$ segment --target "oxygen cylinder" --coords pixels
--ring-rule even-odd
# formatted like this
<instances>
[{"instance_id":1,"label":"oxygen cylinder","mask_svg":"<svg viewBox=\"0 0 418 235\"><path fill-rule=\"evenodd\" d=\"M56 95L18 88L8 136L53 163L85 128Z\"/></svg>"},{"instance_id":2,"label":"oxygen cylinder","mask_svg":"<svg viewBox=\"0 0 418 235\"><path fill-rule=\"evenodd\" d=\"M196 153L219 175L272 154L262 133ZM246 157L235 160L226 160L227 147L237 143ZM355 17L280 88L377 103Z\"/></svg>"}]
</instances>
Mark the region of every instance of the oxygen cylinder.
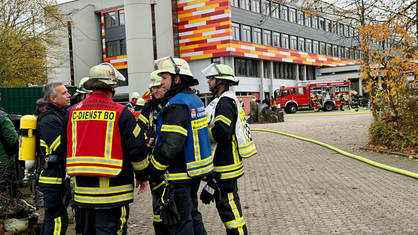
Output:
<instances>
[{"instance_id":1,"label":"oxygen cylinder","mask_svg":"<svg viewBox=\"0 0 418 235\"><path fill-rule=\"evenodd\" d=\"M37 118L31 115L26 115L21 118L20 122L19 149L19 160L24 162L24 168L25 174L23 180L24 183L27 183L29 179L29 170L34 166L35 162L36 141L36 137L35 133L37 125Z\"/></svg>"}]
</instances>

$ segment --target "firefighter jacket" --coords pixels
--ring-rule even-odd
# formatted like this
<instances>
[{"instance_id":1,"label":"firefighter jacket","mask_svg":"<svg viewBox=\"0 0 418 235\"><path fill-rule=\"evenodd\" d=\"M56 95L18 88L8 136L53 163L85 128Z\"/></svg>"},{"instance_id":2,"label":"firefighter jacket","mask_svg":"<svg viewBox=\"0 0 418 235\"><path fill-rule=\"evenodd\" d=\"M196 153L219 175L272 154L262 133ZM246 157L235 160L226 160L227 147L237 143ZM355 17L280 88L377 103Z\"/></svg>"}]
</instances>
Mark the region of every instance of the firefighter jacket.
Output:
<instances>
[{"instance_id":1,"label":"firefighter jacket","mask_svg":"<svg viewBox=\"0 0 418 235\"><path fill-rule=\"evenodd\" d=\"M62 134L67 147L67 170L68 174L75 177L75 187L74 200L76 205L83 207L105 208L121 206L133 202L134 177L133 172L137 181L145 181L149 178L147 172L148 162L145 143L144 132L137 124L134 117L128 108L115 102L101 94L95 93L72 108L64 120L66 124Z\"/></svg>"},{"instance_id":2,"label":"firefighter jacket","mask_svg":"<svg viewBox=\"0 0 418 235\"><path fill-rule=\"evenodd\" d=\"M136 103L135 104L132 100L128 103L127 104L126 106L131 112L134 107L135 107Z\"/></svg>"},{"instance_id":3,"label":"firefighter jacket","mask_svg":"<svg viewBox=\"0 0 418 235\"><path fill-rule=\"evenodd\" d=\"M65 152L60 148L61 144L61 130L63 126L63 118L68 112L50 103L46 106L46 110L38 117L37 125L38 135L37 141L39 141L38 150L39 161L43 169L39 178L39 186L43 192L42 188L46 188L64 187L63 183L65 175Z\"/></svg>"},{"instance_id":4,"label":"firefighter jacket","mask_svg":"<svg viewBox=\"0 0 418 235\"><path fill-rule=\"evenodd\" d=\"M211 141L212 150L215 156L214 161L215 172L220 173L221 177L220 180L235 179L241 177L244 173L242 158L247 158L256 154L256 150L254 142L252 138L250 129L245 119L245 114L243 109L237 103L237 99L233 92L229 90L225 90L220 96L215 98L206 108L206 113L208 114L209 130Z\"/></svg>"},{"instance_id":5,"label":"firefighter jacket","mask_svg":"<svg viewBox=\"0 0 418 235\"><path fill-rule=\"evenodd\" d=\"M9 163L9 159L13 157L15 157L10 154L15 154L16 151L11 151L12 146L17 142L18 138L18 136L14 126L8 114L1 108L0 109L0 138L1 142L0 147L0 165L3 166Z\"/></svg>"},{"instance_id":6,"label":"firefighter jacket","mask_svg":"<svg viewBox=\"0 0 418 235\"><path fill-rule=\"evenodd\" d=\"M194 179L198 180L202 177L213 171L213 158L211 155L211 150L208 130L204 106L202 102L188 86L182 84L168 91L164 96L162 104L163 106L162 114L158 116L157 123L157 137L156 142L151 159L151 181L168 170L168 180L187 181Z\"/></svg>"}]
</instances>

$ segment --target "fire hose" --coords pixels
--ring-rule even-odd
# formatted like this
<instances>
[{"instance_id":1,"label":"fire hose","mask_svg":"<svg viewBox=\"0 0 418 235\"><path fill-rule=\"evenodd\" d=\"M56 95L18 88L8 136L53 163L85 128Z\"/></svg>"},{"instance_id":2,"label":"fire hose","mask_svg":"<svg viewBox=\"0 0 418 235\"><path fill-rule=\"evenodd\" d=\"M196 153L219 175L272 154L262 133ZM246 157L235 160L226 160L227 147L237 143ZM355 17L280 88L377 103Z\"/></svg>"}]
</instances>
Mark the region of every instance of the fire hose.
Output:
<instances>
[{"instance_id":1,"label":"fire hose","mask_svg":"<svg viewBox=\"0 0 418 235\"><path fill-rule=\"evenodd\" d=\"M262 129L251 129L251 131L254 131L269 132L283 135L302 140L320 145L335 151L346 156L350 157L376 167L389 171L407 176L418 179L418 173L416 173L389 166L369 160L369 159L350 153L346 152L335 147L318 141L307 138L301 137L294 135L282 132L270 130Z\"/></svg>"}]
</instances>

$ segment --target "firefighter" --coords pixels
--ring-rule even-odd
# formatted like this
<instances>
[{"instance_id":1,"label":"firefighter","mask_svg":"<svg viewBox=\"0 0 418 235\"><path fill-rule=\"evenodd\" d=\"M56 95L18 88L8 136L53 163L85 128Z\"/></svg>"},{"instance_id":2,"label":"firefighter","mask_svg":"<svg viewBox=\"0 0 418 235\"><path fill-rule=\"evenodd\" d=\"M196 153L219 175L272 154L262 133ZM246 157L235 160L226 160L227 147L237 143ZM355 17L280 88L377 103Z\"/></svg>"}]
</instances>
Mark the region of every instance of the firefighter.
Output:
<instances>
[{"instance_id":1,"label":"firefighter","mask_svg":"<svg viewBox=\"0 0 418 235\"><path fill-rule=\"evenodd\" d=\"M337 111L338 110L341 108L341 100L340 96L342 95L338 94L337 94L335 98L335 103Z\"/></svg>"},{"instance_id":2,"label":"firefighter","mask_svg":"<svg viewBox=\"0 0 418 235\"><path fill-rule=\"evenodd\" d=\"M150 184L161 187L154 187L156 194L160 195L161 215L162 222L167 226L168 234L206 234L201 214L198 210L198 200L197 195L201 178L213 171L213 164L211 154L211 149L204 105L200 98L189 88L199 84L198 80L194 78L186 61L178 58L166 57L153 62L160 72L157 74L162 77L161 85L167 90L161 103L163 110L157 121L157 137L150 164Z\"/></svg>"},{"instance_id":3,"label":"firefighter","mask_svg":"<svg viewBox=\"0 0 418 235\"><path fill-rule=\"evenodd\" d=\"M318 101L317 95L313 95L312 99L314 107L314 111L317 112L319 111L319 107L318 107L320 104L319 99Z\"/></svg>"},{"instance_id":4,"label":"firefighter","mask_svg":"<svg viewBox=\"0 0 418 235\"><path fill-rule=\"evenodd\" d=\"M340 108L341 111L344 111L345 101L345 97L344 93L339 92L341 93L339 93L341 105Z\"/></svg>"},{"instance_id":5,"label":"firefighter","mask_svg":"<svg viewBox=\"0 0 418 235\"><path fill-rule=\"evenodd\" d=\"M133 92L131 97L131 101L126 105L131 112L137 103L137 101L140 97L140 96L138 92Z\"/></svg>"},{"instance_id":6,"label":"firefighter","mask_svg":"<svg viewBox=\"0 0 418 235\"><path fill-rule=\"evenodd\" d=\"M147 172L148 162L145 145L144 132L136 123L135 119L127 107L119 104L112 100L118 80L126 80L110 63L103 63L91 68L89 75L89 80L84 83L84 88L93 90L93 94L85 100L72 108L64 119L64 127L62 132L63 142L67 147L67 172L70 176L74 176L75 189L74 196L74 204L80 207L80 215L83 220L84 227L83 234L127 234L127 221L129 217L129 203L133 203L134 183L136 178L136 188L140 187L138 194L143 193L147 187Z\"/></svg>"},{"instance_id":7,"label":"firefighter","mask_svg":"<svg viewBox=\"0 0 418 235\"><path fill-rule=\"evenodd\" d=\"M272 98L274 97L272 95L270 101L270 106L272 110L272 111L276 111L276 108L277 104L276 99Z\"/></svg>"},{"instance_id":8,"label":"firefighter","mask_svg":"<svg viewBox=\"0 0 418 235\"><path fill-rule=\"evenodd\" d=\"M158 76L159 71L157 70L150 73L150 83L149 85L152 99L146 102L145 106L142 110L138 120L138 124L146 130L148 152L151 154L153 148L155 143L155 138L157 119L161 113L162 109L160 104L163 97L166 91L161 84L162 77ZM161 209L158 203L159 198L154 187L158 187L158 185L152 184L156 182L150 182L150 186L152 197L152 205L154 217L153 222L154 229L156 235L163 235L168 233L166 227L163 223L161 219Z\"/></svg>"},{"instance_id":9,"label":"firefighter","mask_svg":"<svg viewBox=\"0 0 418 235\"><path fill-rule=\"evenodd\" d=\"M213 177L208 177L208 182L201 194L202 202L209 204L213 197L216 201L218 213L226 229L226 233L231 235L236 234L248 234L247 228L243 217L240 199L238 193L238 180L244 173L242 158L250 157L256 154L256 150L249 127L245 119L245 114L234 93L229 87L238 85L239 81L235 81L232 68L226 65L220 64L212 64L206 68L202 72L208 80L209 89L213 94L214 98L206 108L207 115L209 116L209 130L212 148L214 152L214 163L215 173ZM214 190L206 190L209 189L214 189L215 193L209 193Z\"/></svg>"},{"instance_id":10,"label":"firefighter","mask_svg":"<svg viewBox=\"0 0 418 235\"><path fill-rule=\"evenodd\" d=\"M37 122L38 138L39 144L37 147L38 156L40 157L41 169L38 185L39 189L44 195L44 209L45 213L42 227L41 234L56 234L65 233L68 226L68 219L67 208L69 201L68 192L69 183L66 178L65 167L65 151L61 144L61 131L63 124L63 119L67 112L66 109L70 104L70 95L67 89L62 83L55 82L46 85L43 89L43 97L48 103L45 111L38 116Z\"/></svg>"},{"instance_id":11,"label":"firefighter","mask_svg":"<svg viewBox=\"0 0 418 235\"><path fill-rule=\"evenodd\" d=\"M354 93L353 91L352 98L352 106L357 113L359 109L359 98L356 91Z\"/></svg>"}]
</instances>

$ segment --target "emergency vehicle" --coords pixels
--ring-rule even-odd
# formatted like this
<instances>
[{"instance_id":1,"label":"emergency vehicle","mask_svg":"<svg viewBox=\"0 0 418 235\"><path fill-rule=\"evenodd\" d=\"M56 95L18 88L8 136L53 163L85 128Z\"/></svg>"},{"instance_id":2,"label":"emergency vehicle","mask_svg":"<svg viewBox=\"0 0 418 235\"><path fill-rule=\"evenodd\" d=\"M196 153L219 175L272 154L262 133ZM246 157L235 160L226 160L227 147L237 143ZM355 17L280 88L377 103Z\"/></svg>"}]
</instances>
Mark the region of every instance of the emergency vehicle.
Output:
<instances>
[{"instance_id":1,"label":"emergency vehicle","mask_svg":"<svg viewBox=\"0 0 418 235\"><path fill-rule=\"evenodd\" d=\"M345 93L345 100L350 100L349 87L350 89L350 81L346 80L342 81L322 81L308 82L307 84L300 86L282 87L274 91L274 96L277 100L281 108L284 108L287 113L296 113L297 110L312 109L314 108L312 100L313 95L317 97L319 102L319 107L325 111L332 111L335 106L335 97L340 93Z\"/></svg>"}]
</instances>

